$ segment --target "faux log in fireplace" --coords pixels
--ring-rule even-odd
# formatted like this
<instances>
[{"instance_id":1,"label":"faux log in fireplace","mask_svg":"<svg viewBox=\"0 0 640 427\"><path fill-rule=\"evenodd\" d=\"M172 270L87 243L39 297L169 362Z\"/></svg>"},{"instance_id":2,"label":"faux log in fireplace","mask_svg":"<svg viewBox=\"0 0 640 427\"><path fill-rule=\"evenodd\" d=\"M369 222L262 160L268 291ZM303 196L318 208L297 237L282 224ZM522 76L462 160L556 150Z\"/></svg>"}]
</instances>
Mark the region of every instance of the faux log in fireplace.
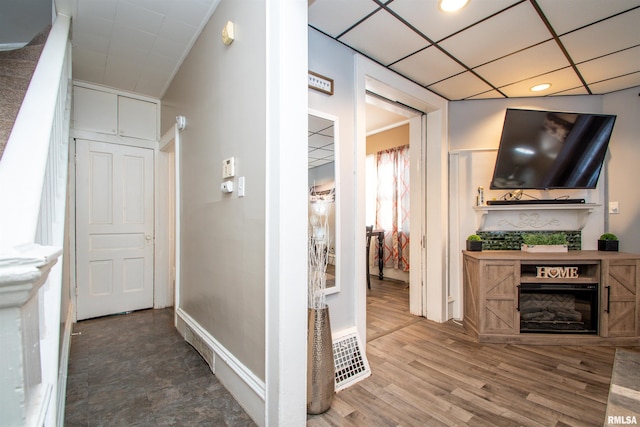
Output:
<instances>
[{"instance_id":1,"label":"faux log in fireplace","mask_svg":"<svg viewBox=\"0 0 640 427\"><path fill-rule=\"evenodd\" d=\"M530 253L519 251L494 251L472 252L463 251L464 318L463 323L467 331L483 342L517 342L535 344L593 344L640 345L640 295L637 291L640 287L640 255L617 252L613 253L593 251L570 251L566 253Z\"/></svg>"}]
</instances>

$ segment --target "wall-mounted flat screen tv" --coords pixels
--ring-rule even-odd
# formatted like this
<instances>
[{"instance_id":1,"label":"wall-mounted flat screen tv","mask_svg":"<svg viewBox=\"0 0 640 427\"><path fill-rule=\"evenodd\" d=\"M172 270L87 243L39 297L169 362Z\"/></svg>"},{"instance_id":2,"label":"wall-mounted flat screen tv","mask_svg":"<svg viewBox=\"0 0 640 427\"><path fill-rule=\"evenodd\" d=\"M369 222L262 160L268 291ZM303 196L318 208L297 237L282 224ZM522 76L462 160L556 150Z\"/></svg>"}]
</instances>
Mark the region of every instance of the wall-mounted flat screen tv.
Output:
<instances>
[{"instance_id":1,"label":"wall-mounted flat screen tv","mask_svg":"<svg viewBox=\"0 0 640 427\"><path fill-rule=\"evenodd\" d=\"M490 189L592 189L596 187L605 157L616 116L612 115L579 113L507 109L494 171Z\"/></svg>"}]
</instances>

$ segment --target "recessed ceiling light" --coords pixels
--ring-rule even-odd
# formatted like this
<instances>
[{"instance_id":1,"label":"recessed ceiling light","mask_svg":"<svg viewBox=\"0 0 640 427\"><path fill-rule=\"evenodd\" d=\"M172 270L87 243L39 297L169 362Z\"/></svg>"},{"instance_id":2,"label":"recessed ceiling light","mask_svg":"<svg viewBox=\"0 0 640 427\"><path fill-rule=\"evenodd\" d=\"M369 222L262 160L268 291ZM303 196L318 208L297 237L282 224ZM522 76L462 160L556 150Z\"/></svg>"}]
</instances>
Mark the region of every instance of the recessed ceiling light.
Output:
<instances>
[{"instance_id":1,"label":"recessed ceiling light","mask_svg":"<svg viewBox=\"0 0 640 427\"><path fill-rule=\"evenodd\" d=\"M459 10L463 8L470 1L468 0L440 0L439 5L439 7L442 11L447 12L454 12Z\"/></svg>"},{"instance_id":2,"label":"recessed ceiling light","mask_svg":"<svg viewBox=\"0 0 640 427\"><path fill-rule=\"evenodd\" d=\"M535 92L543 91L551 87L551 84L549 83L542 83L544 84L539 84L534 86L530 88L530 91Z\"/></svg>"}]
</instances>

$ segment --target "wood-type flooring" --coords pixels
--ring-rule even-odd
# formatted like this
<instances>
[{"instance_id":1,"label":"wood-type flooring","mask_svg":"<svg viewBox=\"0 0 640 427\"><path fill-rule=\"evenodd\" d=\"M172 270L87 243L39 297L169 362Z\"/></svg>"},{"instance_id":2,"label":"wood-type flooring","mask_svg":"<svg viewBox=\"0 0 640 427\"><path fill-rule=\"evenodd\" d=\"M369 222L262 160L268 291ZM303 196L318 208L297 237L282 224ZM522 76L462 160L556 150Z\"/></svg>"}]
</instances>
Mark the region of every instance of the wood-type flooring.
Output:
<instances>
[{"instance_id":1,"label":"wood-type flooring","mask_svg":"<svg viewBox=\"0 0 640 427\"><path fill-rule=\"evenodd\" d=\"M336 394L330 410L323 414L308 417L308 426L530 426L603 426L615 351L615 347L553 346L536 346L501 344L479 344L454 322L440 324L408 314L409 294L407 284L372 279L372 289L367 291L367 354L372 372L371 376Z\"/></svg>"}]
</instances>

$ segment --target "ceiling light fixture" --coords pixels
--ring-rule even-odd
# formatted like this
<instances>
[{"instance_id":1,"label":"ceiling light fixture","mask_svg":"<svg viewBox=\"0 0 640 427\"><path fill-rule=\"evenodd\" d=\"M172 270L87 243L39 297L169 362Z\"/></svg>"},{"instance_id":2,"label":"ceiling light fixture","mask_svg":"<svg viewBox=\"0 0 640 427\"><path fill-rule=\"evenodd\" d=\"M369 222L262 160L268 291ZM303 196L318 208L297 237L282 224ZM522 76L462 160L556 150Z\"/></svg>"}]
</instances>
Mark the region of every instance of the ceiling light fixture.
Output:
<instances>
[{"instance_id":1,"label":"ceiling light fixture","mask_svg":"<svg viewBox=\"0 0 640 427\"><path fill-rule=\"evenodd\" d=\"M454 12L460 10L468 4L469 0L439 0L439 7L441 11L448 12Z\"/></svg>"},{"instance_id":2,"label":"ceiling light fixture","mask_svg":"<svg viewBox=\"0 0 640 427\"><path fill-rule=\"evenodd\" d=\"M539 84L534 86L530 88L530 91L535 92L543 91L551 87L551 84L549 83L542 83L544 84Z\"/></svg>"}]
</instances>

